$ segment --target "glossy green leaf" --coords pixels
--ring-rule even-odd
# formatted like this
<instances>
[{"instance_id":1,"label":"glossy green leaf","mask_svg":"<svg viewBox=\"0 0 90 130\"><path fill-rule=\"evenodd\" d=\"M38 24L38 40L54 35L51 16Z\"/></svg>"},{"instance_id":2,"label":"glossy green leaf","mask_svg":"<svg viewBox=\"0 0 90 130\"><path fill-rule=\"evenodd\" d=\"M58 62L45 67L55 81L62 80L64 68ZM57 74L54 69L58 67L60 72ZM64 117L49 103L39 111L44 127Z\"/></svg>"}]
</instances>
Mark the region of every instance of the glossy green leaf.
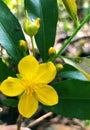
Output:
<instances>
[{"instance_id":1,"label":"glossy green leaf","mask_svg":"<svg viewBox=\"0 0 90 130\"><path fill-rule=\"evenodd\" d=\"M40 54L43 60L46 61L48 58L48 49L52 46L54 45L56 30L57 21L58 17L58 13L57 2L56 0L47 0L49 1L45 0L24 0L25 2L25 7L28 12L30 19L36 19L38 16L40 19L40 28L37 35L36 34L35 40L36 38L36 43L38 47Z\"/></svg>"},{"instance_id":2,"label":"glossy green leaf","mask_svg":"<svg viewBox=\"0 0 90 130\"><path fill-rule=\"evenodd\" d=\"M90 82L86 81L72 80L66 80L56 83L52 84L56 90L59 96L59 103L56 105L52 107L48 107L44 106L44 108L50 110L48 111L53 111L55 113L72 118L86 119L90 119Z\"/></svg>"},{"instance_id":3,"label":"glossy green leaf","mask_svg":"<svg viewBox=\"0 0 90 130\"><path fill-rule=\"evenodd\" d=\"M90 59L88 58L79 57L77 58L70 58L62 57L65 62L70 65L71 65L77 69L89 80L90 80Z\"/></svg>"},{"instance_id":4,"label":"glossy green leaf","mask_svg":"<svg viewBox=\"0 0 90 130\"><path fill-rule=\"evenodd\" d=\"M10 11L6 5L1 1L0 2L0 44L5 48L7 52L10 56L15 62L16 63L23 57L23 53L20 49L19 44L19 40L24 39L25 39L21 29L20 25L18 21L15 17Z\"/></svg>"},{"instance_id":5,"label":"glossy green leaf","mask_svg":"<svg viewBox=\"0 0 90 130\"><path fill-rule=\"evenodd\" d=\"M11 68L7 67L6 64L5 65L2 61L2 59L0 59L0 82L1 82L9 76L15 76L16 75L15 72L13 72Z\"/></svg>"},{"instance_id":6,"label":"glossy green leaf","mask_svg":"<svg viewBox=\"0 0 90 130\"><path fill-rule=\"evenodd\" d=\"M64 64L63 66L63 70L62 71L58 73L56 78L69 79L75 79L85 81L87 81L86 77L80 72L79 71L78 72L76 68L68 64Z\"/></svg>"},{"instance_id":7,"label":"glossy green leaf","mask_svg":"<svg viewBox=\"0 0 90 130\"><path fill-rule=\"evenodd\" d=\"M58 73L58 77L60 77L68 79L74 79L86 81L88 80L79 72L77 71L64 71L62 72L59 74Z\"/></svg>"}]
</instances>

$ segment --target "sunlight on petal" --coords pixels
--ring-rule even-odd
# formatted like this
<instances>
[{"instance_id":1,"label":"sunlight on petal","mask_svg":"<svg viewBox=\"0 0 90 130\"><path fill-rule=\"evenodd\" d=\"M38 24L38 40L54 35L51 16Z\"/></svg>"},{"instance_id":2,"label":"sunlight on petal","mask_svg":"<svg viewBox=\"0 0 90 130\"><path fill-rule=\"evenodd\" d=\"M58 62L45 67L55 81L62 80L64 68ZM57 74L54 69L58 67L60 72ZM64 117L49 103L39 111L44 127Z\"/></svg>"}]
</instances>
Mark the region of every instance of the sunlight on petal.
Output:
<instances>
[{"instance_id":1,"label":"sunlight on petal","mask_svg":"<svg viewBox=\"0 0 90 130\"><path fill-rule=\"evenodd\" d=\"M7 78L7 79L3 81L0 87L1 92L6 95L9 96L16 96L21 94L25 89L24 85L23 87L19 79L10 77Z\"/></svg>"},{"instance_id":2,"label":"sunlight on petal","mask_svg":"<svg viewBox=\"0 0 90 130\"><path fill-rule=\"evenodd\" d=\"M36 91L36 96L37 98L42 104L50 106L54 105L58 103L58 97L57 93L54 88L49 85L38 85L37 87L36 85L35 93Z\"/></svg>"},{"instance_id":3,"label":"sunlight on petal","mask_svg":"<svg viewBox=\"0 0 90 130\"><path fill-rule=\"evenodd\" d=\"M35 77L39 68L39 64L37 60L32 56L29 55L25 57L19 62L18 67L19 71L22 76L23 77L27 79L31 79Z\"/></svg>"},{"instance_id":4,"label":"sunlight on petal","mask_svg":"<svg viewBox=\"0 0 90 130\"><path fill-rule=\"evenodd\" d=\"M21 96L18 106L18 108L21 115L27 118L31 117L37 110L38 108L38 101L36 100L34 95L29 93L27 93L29 94L25 93Z\"/></svg>"},{"instance_id":5,"label":"sunlight on petal","mask_svg":"<svg viewBox=\"0 0 90 130\"><path fill-rule=\"evenodd\" d=\"M38 75L35 80L37 83L49 83L55 78L56 74L56 68L52 62L47 62L49 63L44 63L40 64Z\"/></svg>"}]
</instances>

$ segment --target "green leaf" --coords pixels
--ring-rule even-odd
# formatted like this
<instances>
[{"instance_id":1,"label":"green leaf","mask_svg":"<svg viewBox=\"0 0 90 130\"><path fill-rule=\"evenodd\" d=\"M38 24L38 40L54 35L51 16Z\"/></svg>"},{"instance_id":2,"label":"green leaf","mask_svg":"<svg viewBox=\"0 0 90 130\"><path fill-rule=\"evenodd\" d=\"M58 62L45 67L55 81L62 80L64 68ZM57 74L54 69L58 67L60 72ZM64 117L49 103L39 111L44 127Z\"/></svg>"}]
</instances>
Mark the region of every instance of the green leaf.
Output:
<instances>
[{"instance_id":1,"label":"green leaf","mask_svg":"<svg viewBox=\"0 0 90 130\"><path fill-rule=\"evenodd\" d=\"M72 80L66 80L56 83L51 84L53 85L56 90L59 96L59 103L57 105L50 107L48 107L44 106L45 109L49 109L48 110L61 115L64 116L66 116L72 118L86 119L90 119L90 82L86 81Z\"/></svg>"},{"instance_id":2,"label":"green leaf","mask_svg":"<svg viewBox=\"0 0 90 130\"><path fill-rule=\"evenodd\" d=\"M79 57L77 58L70 58L62 57L65 62L66 63L74 67L80 71L89 81L90 79L90 59L88 58Z\"/></svg>"},{"instance_id":3,"label":"green leaf","mask_svg":"<svg viewBox=\"0 0 90 130\"><path fill-rule=\"evenodd\" d=\"M38 16L40 19L40 28L35 38L36 39L36 43L40 52L40 54L43 60L46 61L48 58L48 49L52 46L54 45L56 31L56 27L58 18L58 14L57 1L55 0L47 0L49 1L45 0L24 0L25 2L25 7L28 12L30 19L36 19Z\"/></svg>"},{"instance_id":4,"label":"green leaf","mask_svg":"<svg viewBox=\"0 0 90 130\"><path fill-rule=\"evenodd\" d=\"M8 106L17 107L18 105L18 100L14 99L10 99L6 98L8 99L3 99L2 102L3 104Z\"/></svg>"},{"instance_id":5,"label":"green leaf","mask_svg":"<svg viewBox=\"0 0 90 130\"><path fill-rule=\"evenodd\" d=\"M11 70L13 69L10 69L10 68L6 66L7 65L3 63L1 58L0 61L0 82L1 82L7 78L9 76L14 76L15 78L16 74Z\"/></svg>"},{"instance_id":6,"label":"green leaf","mask_svg":"<svg viewBox=\"0 0 90 130\"><path fill-rule=\"evenodd\" d=\"M74 79L86 81L88 80L79 72L77 71L64 71L62 72L59 74L58 73L58 77L61 77L69 79Z\"/></svg>"},{"instance_id":7,"label":"green leaf","mask_svg":"<svg viewBox=\"0 0 90 130\"><path fill-rule=\"evenodd\" d=\"M15 63L19 63L17 62L23 57L23 53L20 49L19 44L19 40L23 39L23 40L25 39L23 34L22 31L22 30L18 21L15 17L10 11L8 7L1 1L0 2L0 44L5 48L7 52L10 56L15 62Z\"/></svg>"},{"instance_id":8,"label":"green leaf","mask_svg":"<svg viewBox=\"0 0 90 130\"><path fill-rule=\"evenodd\" d=\"M70 16L74 21L77 27L79 24L77 12L77 9L76 0L62 0L64 4L66 9Z\"/></svg>"},{"instance_id":9,"label":"green leaf","mask_svg":"<svg viewBox=\"0 0 90 130\"><path fill-rule=\"evenodd\" d=\"M86 81L88 80L84 77L86 76L82 76L84 75L78 71L77 70L77 69L72 66L68 64L64 64L63 67L64 67L62 71L59 73L58 73L56 78L60 78L69 79L74 79Z\"/></svg>"}]
</instances>

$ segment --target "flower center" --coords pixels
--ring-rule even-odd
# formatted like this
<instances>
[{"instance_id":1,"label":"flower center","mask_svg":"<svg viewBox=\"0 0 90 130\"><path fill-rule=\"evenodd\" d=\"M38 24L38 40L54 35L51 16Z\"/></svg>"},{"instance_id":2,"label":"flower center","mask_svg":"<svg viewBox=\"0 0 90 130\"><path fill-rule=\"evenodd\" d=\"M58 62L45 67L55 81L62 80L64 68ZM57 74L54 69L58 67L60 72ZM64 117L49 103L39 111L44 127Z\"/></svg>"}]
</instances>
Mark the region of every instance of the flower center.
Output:
<instances>
[{"instance_id":1,"label":"flower center","mask_svg":"<svg viewBox=\"0 0 90 130\"><path fill-rule=\"evenodd\" d=\"M35 87L35 83L32 82L34 81L22 80L23 85L25 86L26 90L25 90L27 94L32 94L34 91Z\"/></svg>"}]
</instances>

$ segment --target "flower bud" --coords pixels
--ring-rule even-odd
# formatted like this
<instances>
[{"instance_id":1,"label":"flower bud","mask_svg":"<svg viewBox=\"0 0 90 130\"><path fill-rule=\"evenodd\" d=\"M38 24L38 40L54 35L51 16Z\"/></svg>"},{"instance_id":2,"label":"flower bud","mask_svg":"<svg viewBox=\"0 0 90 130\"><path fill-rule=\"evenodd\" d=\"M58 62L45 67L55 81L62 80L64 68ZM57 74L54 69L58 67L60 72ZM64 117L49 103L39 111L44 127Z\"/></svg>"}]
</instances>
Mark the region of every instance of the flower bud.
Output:
<instances>
[{"instance_id":1,"label":"flower bud","mask_svg":"<svg viewBox=\"0 0 90 130\"><path fill-rule=\"evenodd\" d=\"M59 72L63 69L63 65L61 64L57 64L56 66L57 72Z\"/></svg>"},{"instance_id":2,"label":"flower bud","mask_svg":"<svg viewBox=\"0 0 90 130\"><path fill-rule=\"evenodd\" d=\"M54 47L50 47L48 52L50 56L52 56L56 54L56 49Z\"/></svg>"},{"instance_id":3,"label":"flower bud","mask_svg":"<svg viewBox=\"0 0 90 130\"><path fill-rule=\"evenodd\" d=\"M40 18L35 19L37 20L32 20L32 21L28 18L30 17L26 17L26 19L24 23L24 30L26 34L32 37L32 36L36 35L40 26Z\"/></svg>"},{"instance_id":4,"label":"flower bud","mask_svg":"<svg viewBox=\"0 0 90 130\"><path fill-rule=\"evenodd\" d=\"M23 40L20 40L19 43L20 47L22 51L26 51L27 49L27 42Z\"/></svg>"}]
</instances>

